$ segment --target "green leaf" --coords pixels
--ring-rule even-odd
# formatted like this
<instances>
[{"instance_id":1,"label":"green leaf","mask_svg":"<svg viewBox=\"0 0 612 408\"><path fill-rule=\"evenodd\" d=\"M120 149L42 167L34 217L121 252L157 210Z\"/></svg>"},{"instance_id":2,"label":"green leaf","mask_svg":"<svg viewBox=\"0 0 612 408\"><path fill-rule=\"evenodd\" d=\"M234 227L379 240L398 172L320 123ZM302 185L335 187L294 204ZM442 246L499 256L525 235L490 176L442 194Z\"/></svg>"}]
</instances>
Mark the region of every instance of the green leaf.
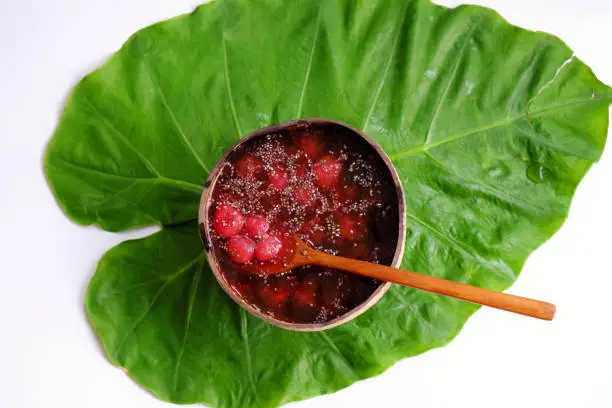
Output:
<instances>
[{"instance_id":1,"label":"green leaf","mask_svg":"<svg viewBox=\"0 0 612 408\"><path fill-rule=\"evenodd\" d=\"M408 225L404 268L502 291L515 281L527 256L553 234L565 220L575 187L604 150L612 92L558 38L513 27L492 11L472 6L449 9L420 0L217 0L191 13L139 31L101 68L84 78L71 95L45 157L45 173L61 207L73 220L115 231L155 223L168 226L154 236L120 245L103 256L87 296L88 312L111 360L162 399L178 402L203 402L219 407L269 407L340 389L357 380L377 374L399 360L448 343L477 308L467 303L395 286L374 308L350 323L320 334L283 331L247 315L224 295L206 267L195 225L200 190L210 168L230 144L254 129L302 117L326 117L358 126L380 143L395 163L406 191Z\"/></svg>"},{"instance_id":2,"label":"green leaf","mask_svg":"<svg viewBox=\"0 0 612 408\"><path fill-rule=\"evenodd\" d=\"M112 249L102 258L88 291L87 311L111 361L127 370L128 374L163 399L179 403L204 402L217 407L273 407L286 402L335 391L356 381L379 373L399 359L448 342L461 327L462 321L453 315L460 310L465 317L473 307L454 309L453 301L436 297L439 307L429 310L422 301L412 304L402 291L394 287L378 305L361 318L329 331L312 333L291 332L266 323L237 306L220 288L208 267L197 231L197 222L191 222L177 227L167 228L147 238L125 242ZM424 318L422 313L435 313Z\"/></svg>"}]
</instances>

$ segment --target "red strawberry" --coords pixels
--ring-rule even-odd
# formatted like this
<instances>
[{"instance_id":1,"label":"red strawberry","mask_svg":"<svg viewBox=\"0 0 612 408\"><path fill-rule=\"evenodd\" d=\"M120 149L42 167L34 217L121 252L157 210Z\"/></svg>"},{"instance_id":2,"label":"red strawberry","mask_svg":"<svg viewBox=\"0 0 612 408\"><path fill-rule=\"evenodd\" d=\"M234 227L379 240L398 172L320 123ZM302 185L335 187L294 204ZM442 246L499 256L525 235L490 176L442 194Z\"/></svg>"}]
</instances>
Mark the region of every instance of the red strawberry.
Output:
<instances>
[{"instance_id":1,"label":"red strawberry","mask_svg":"<svg viewBox=\"0 0 612 408\"><path fill-rule=\"evenodd\" d=\"M352 241L358 241L364 238L366 234L367 230L366 222L364 217L358 215L346 214L339 214L336 218L341 235L345 238Z\"/></svg>"},{"instance_id":2,"label":"red strawberry","mask_svg":"<svg viewBox=\"0 0 612 408\"><path fill-rule=\"evenodd\" d=\"M294 294L293 300L295 305L300 308L304 309L308 309L316 307L317 297L317 289L315 285L305 284L301 284L297 289Z\"/></svg>"},{"instance_id":3,"label":"red strawberry","mask_svg":"<svg viewBox=\"0 0 612 408\"><path fill-rule=\"evenodd\" d=\"M279 190L283 190L287 186L289 178L289 173L281 166L277 165L277 166L272 167L268 175L269 181L271 186Z\"/></svg>"},{"instance_id":4,"label":"red strawberry","mask_svg":"<svg viewBox=\"0 0 612 408\"><path fill-rule=\"evenodd\" d=\"M261 199L261 204L262 208L266 211L271 211L276 207L280 206L281 204L282 196L279 194L272 192L268 194L265 194Z\"/></svg>"},{"instance_id":5,"label":"red strawberry","mask_svg":"<svg viewBox=\"0 0 612 408\"><path fill-rule=\"evenodd\" d=\"M307 208L311 207L316 201L317 197L317 192L315 188L311 184L307 184L297 187L294 191L294 197L297 203Z\"/></svg>"},{"instance_id":6,"label":"red strawberry","mask_svg":"<svg viewBox=\"0 0 612 408\"><path fill-rule=\"evenodd\" d=\"M255 247L255 243L251 239L245 236L239 235L238 236L234 236L229 239L227 245L227 250L231 260L235 262L240 264L248 262L252 260L254 256Z\"/></svg>"},{"instance_id":7,"label":"red strawberry","mask_svg":"<svg viewBox=\"0 0 612 408\"><path fill-rule=\"evenodd\" d=\"M240 176L246 178L255 177L262 168L262 162L251 154L245 154L236 162L235 166L236 170Z\"/></svg>"},{"instance_id":8,"label":"red strawberry","mask_svg":"<svg viewBox=\"0 0 612 408\"><path fill-rule=\"evenodd\" d=\"M338 189L332 188L331 188L327 190L327 198L326 202L328 210L329 211L336 211L340 209L343 205L343 199L341 193L336 190Z\"/></svg>"},{"instance_id":9,"label":"red strawberry","mask_svg":"<svg viewBox=\"0 0 612 408\"><path fill-rule=\"evenodd\" d=\"M289 297L289 292L285 289L271 286L270 284L265 284L259 291L259 295L262 300L267 307L271 309L276 309L280 308L288 301Z\"/></svg>"},{"instance_id":10,"label":"red strawberry","mask_svg":"<svg viewBox=\"0 0 612 408\"><path fill-rule=\"evenodd\" d=\"M276 275L275 283L275 287L279 289L279 290L283 290L287 292L292 295L298 283L297 279L293 273L289 272L290 273L285 273L281 275Z\"/></svg>"},{"instance_id":11,"label":"red strawberry","mask_svg":"<svg viewBox=\"0 0 612 408\"><path fill-rule=\"evenodd\" d=\"M307 178L310 174L311 163L310 160L305 156L303 155L298 158L296 162L295 175L297 179Z\"/></svg>"},{"instance_id":12,"label":"red strawberry","mask_svg":"<svg viewBox=\"0 0 612 408\"><path fill-rule=\"evenodd\" d=\"M317 273L313 272L306 275L302 283L295 290L292 301L294 314L297 319L305 321L313 321L319 309L317 304L318 298L318 278ZM313 270L319 270L319 268L314 267Z\"/></svg>"},{"instance_id":13,"label":"red strawberry","mask_svg":"<svg viewBox=\"0 0 612 408\"><path fill-rule=\"evenodd\" d=\"M242 230L245 221L244 217L240 211L228 203L223 203L217 208L213 218L213 223L215 230L221 237L226 238L236 235Z\"/></svg>"},{"instance_id":14,"label":"red strawberry","mask_svg":"<svg viewBox=\"0 0 612 408\"><path fill-rule=\"evenodd\" d=\"M304 153L308 157L313 160L322 154L324 148L323 144L320 139L320 138L310 133L305 133L297 138L296 144Z\"/></svg>"},{"instance_id":15,"label":"red strawberry","mask_svg":"<svg viewBox=\"0 0 612 408\"><path fill-rule=\"evenodd\" d=\"M342 163L332 156L330 154L319 159L314 166L314 172L318 185L325 189L329 189L337 184L343 167Z\"/></svg>"},{"instance_id":16,"label":"red strawberry","mask_svg":"<svg viewBox=\"0 0 612 408\"><path fill-rule=\"evenodd\" d=\"M269 228L269 224L267 220L264 216L260 215L254 215L246 217L245 226L245 233L249 236L253 238L258 238L262 236L267 232Z\"/></svg>"},{"instance_id":17,"label":"red strawberry","mask_svg":"<svg viewBox=\"0 0 612 408\"><path fill-rule=\"evenodd\" d=\"M270 236L260 240L257 244L255 248L255 257L260 261L268 261L273 259L277 257L282 247L282 242L278 237L274 236Z\"/></svg>"}]
</instances>

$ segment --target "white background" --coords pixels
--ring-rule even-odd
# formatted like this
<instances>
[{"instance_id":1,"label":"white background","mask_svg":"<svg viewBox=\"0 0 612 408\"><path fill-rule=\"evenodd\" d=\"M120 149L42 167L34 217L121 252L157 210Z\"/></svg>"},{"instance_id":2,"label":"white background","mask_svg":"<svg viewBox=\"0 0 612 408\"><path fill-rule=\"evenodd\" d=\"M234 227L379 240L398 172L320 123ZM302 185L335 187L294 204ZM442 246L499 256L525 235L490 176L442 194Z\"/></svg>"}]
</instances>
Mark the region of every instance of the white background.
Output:
<instances>
[{"instance_id":1,"label":"white background","mask_svg":"<svg viewBox=\"0 0 612 408\"><path fill-rule=\"evenodd\" d=\"M0 408L85 407L171 407L151 396L105 359L86 319L83 304L84 291L100 255L129 236L147 235L152 229L117 235L74 225L58 209L46 185L41 168L42 151L55 126L68 91L84 75L120 47L130 34L147 25L191 10L198 3L193 0L0 0ZM612 191L612 145L608 148L600 163L595 165L577 191L568 220L558 234L529 258L522 275L510 292L554 302L559 307L556 321L548 323L493 310L482 310L471 318L458 338L448 346L399 363L378 377L361 382L338 393L295 404L291 407L408 407L423 408L612 407L612 336L609 294L612 283ZM604 83L612 84L612 1L604 0L490 0L477 2L494 8L512 23L534 30L546 31L561 37ZM440 1L447 5L457 5L456 1Z\"/></svg>"}]
</instances>

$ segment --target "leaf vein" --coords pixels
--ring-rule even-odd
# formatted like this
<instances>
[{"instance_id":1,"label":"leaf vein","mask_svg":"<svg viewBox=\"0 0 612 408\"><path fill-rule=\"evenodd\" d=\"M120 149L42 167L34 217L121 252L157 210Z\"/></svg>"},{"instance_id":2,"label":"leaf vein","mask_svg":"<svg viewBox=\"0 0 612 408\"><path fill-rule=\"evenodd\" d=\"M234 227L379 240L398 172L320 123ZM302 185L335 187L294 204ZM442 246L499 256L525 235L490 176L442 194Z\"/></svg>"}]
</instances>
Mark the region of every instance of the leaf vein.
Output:
<instances>
[{"instance_id":1,"label":"leaf vein","mask_svg":"<svg viewBox=\"0 0 612 408\"><path fill-rule=\"evenodd\" d=\"M134 146L125 135L121 132L99 111L91 102L87 97L83 97L83 99L98 117L122 140L142 161L145 165L153 174L157 176L161 176L160 172L156 168L151 161Z\"/></svg>"},{"instance_id":2,"label":"leaf vein","mask_svg":"<svg viewBox=\"0 0 612 408\"><path fill-rule=\"evenodd\" d=\"M319 35L322 10L324 2L321 2L319 6L314 35L312 44L311 49L309 55L309 61L306 70L296 114L296 119L300 118L302 114L304 100L314 58L315 53Z\"/></svg>"},{"instance_id":3,"label":"leaf vein","mask_svg":"<svg viewBox=\"0 0 612 408\"><path fill-rule=\"evenodd\" d=\"M225 36L223 36L222 41L222 46L224 62L224 73L226 92L227 92L230 108L234 123L237 133L237 137L240 138L243 134L239 121L234 101L234 98L232 93L231 84L229 76L229 71L227 50L227 46Z\"/></svg>"},{"instance_id":4,"label":"leaf vein","mask_svg":"<svg viewBox=\"0 0 612 408\"><path fill-rule=\"evenodd\" d=\"M174 274L169 276L169 277L156 293L151 301L150 305L145 310L136 320L133 325L132 325L115 351L115 355L118 357L123 348L134 332L149 314L165 290L175 279L183 274L201 259L204 254L202 251L198 256L182 267Z\"/></svg>"},{"instance_id":5,"label":"leaf vein","mask_svg":"<svg viewBox=\"0 0 612 408\"><path fill-rule=\"evenodd\" d=\"M507 195L502 191L497 189L477 179L470 177L458 172L457 170L434 157L433 155L424 151L424 155L437 165L440 168L451 174L461 178L480 187L497 198L501 198L508 203L527 209L529 208L531 204L522 200Z\"/></svg>"},{"instance_id":6,"label":"leaf vein","mask_svg":"<svg viewBox=\"0 0 612 408\"><path fill-rule=\"evenodd\" d=\"M252 365L251 347L250 347L248 327L248 319L247 313L245 309L241 307L239 311L240 315L240 327L241 337L243 341L248 379L254 396L255 400L257 400L258 393L254 378L254 375Z\"/></svg>"},{"instance_id":7,"label":"leaf vein","mask_svg":"<svg viewBox=\"0 0 612 408\"><path fill-rule=\"evenodd\" d=\"M321 332L317 332L332 349L336 351L336 352L341 358L345 364L350 370L353 374L353 377L358 380L360 377L348 358L346 357L335 343L329 336L328 334L323 331L319 331Z\"/></svg>"},{"instance_id":8,"label":"leaf vein","mask_svg":"<svg viewBox=\"0 0 612 408\"><path fill-rule=\"evenodd\" d=\"M489 266L489 261L488 261L472 251L469 248L465 247L463 243L435 228L416 215L407 211L406 212L407 218L429 231L442 240L445 241L460 252L468 256L484 266L487 266L487 269L511 281L516 280L516 276L512 271L507 268L502 269Z\"/></svg>"},{"instance_id":9,"label":"leaf vein","mask_svg":"<svg viewBox=\"0 0 612 408\"><path fill-rule=\"evenodd\" d=\"M134 289L145 287L161 282L164 279L158 278L157 279L145 282L143 282L123 287L119 289L107 292L105 292L98 296L98 299L109 299L117 295L123 294L129 292Z\"/></svg>"},{"instance_id":10,"label":"leaf vein","mask_svg":"<svg viewBox=\"0 0 612 408\"><path fill-rule=\"evenodd\" d=\"M425 327L428 332L435 338L437 332L437 328L428 320L424 318L421 312L409 302L406 301L400 294L398 290L390 290L389 292L398 300L401 305L401 309L407 309L417 322L418 323ZM433 297L438 295L428 292L423 292Z\"/></svg>"},{"instance_id":11,"label":"leaf vein","mask_svg":"<svg viewBox=\"0 0 612 408\"><path fill-rule=\"evenodd\" d=\"M543 116L543 114L565 109L572 106L605 100L612 98L612 93L610 94L603 94L598 97L580 98L573 99L565 103L546 108L535 112L528 112L491 123L480 128L469 131L459 134L451 136L445 139L427 144L423 144L403 151L393 153L388 156L393 160L396 160L418 154L423 152L469 136L475 135L490 130L507 126L522 118L534 118Z\"/></svg>"},{"instance_id":12,"label":"leaf vein","mask_svg":"<svg viewBox=\"0 0 612 408\"><path fill-rule=\"evenodd\" d=\"M201 193L203 187L196 184L181 180L173 179L164 176L146 177L139 177L116 174L109 173L98 169L94 169L80 164L74 163L59 156L55 159L74 169L95 174L106 177L129 180L134 180L139 182L162 183L174 184L178 187L196 192Z\"/></svg>"},{"instance_id":13,"label":"leaf vein","mask_svg":"<svg viewBox=\"0 0 612 408\"><path fill-rule=\"evenodd\" d=\"M181 346L178 354L173 373L173 392L177 392L176 391L178 384L178 375L179 369L184 353L188 337L193 313L193 309L196 298L202 271L202 267L200 265L197 269L192 282L191 287L191 291L190 296L188 302L187 313L185 325L185 332Z\"/></svg>"},{"instance_id":14,"label":"leaf vein","mask_svg":"<svg viewBox=\"0 0 612 408\"><path fill-rule=\"evenodd\" d=\"M375 93L371 104L367 114L361 126L361 130L366 130L376 105L377 104L383 89L394 58L401 34L402 33L401 22L400 23L400 27L398 27L397 32L394 38L392 45L391 51L384 70L383 75ZM403 17L401 18L405 18L406 10L404 9L402 13Z\"/></svg>"},{"instance_id":15,"label":"leaf vein","mask_svg":"<svg viewBox=\"0 0 612 408\"><path fill-rule=\"evenodd\" d=\"M157 91L160 96L162 103L168 112L183 141L190 151L193 156L206 173L210 171L196 152L192 144L187 137L185 133L177 119L173 111L168 103L164 93L159 84L153 73L153 72L147 64L144 64L145 70L148 74L154 84Z\"/></svg>"},{"instance_id":16,"label":"leaf vein","mask_svg":"<svg viewBox=\"0 0 612 408\"><path fill-rule=\"evenodd\" d=\"M448 79L443 92L439 100L427 130L426 137L424 144L428 144L430 142L435 123L440 112L443 104L446 99L448 94L457 74L460 65L468 45L472 33L479 24L471 24L469 28L465 32L462 45L458 55L455 58L455 62L452 70L447 77Z\"/></svg>"},{"instance_id":17,"label":"leaf vein","mask_svg":"<svg viewBox=\"0 0 612 408\"><path fill-rule=\"evenodd\" d=\"M529 108L542 93L551 85L552 85L559 76L565 67L569 64L574 61L574 54L573 54L562 63L556 70L551 79L544 84L543 86L538 89L533 97L529 99L524 110L529 111Z\"/></svg>"},{"instance_id":18,"label":"leaf vein","mask_svg":"<svg viewBox=\"0 0 612 408\"><path fill-rule=\"evenodd\" d=\"M119 190L113 194L97 203L96 208L96 217L98 220L98 222L101 226L103 223L103 217L100 216L101 209L108 203L113 201L115 199L120 197L120 195L131 189L135 185L137 184L138 180L132 180L126 187Z\"/></svg>"}]
</instances>

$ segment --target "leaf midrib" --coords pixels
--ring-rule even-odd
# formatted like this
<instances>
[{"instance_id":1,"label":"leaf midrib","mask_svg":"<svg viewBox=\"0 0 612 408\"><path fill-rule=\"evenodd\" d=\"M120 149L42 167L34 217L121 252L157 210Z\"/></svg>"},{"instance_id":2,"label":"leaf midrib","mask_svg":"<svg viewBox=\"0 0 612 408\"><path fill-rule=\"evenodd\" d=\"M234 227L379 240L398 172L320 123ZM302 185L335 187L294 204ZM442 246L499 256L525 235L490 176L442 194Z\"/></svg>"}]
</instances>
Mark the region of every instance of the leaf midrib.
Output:
<instances>
[{"instance_id":1,"label":"leaf midrib","mask_svg":"<svg viewBox=\"0 0 612 408\"><path fill-rule=\"evenodd\" d=\"M205 172L208 174L210 170L204 163L200 156L196 152L194 147L187 137L183 129L175 115L173 110L170 106L161 87L158 82L152 70L146 62L144 65L145 71L149 76L155 87L159 95L162 102L178 132L183 142L187 147L195 159Z\"/></svg>"},{"instance_id":2,"label":"leaf midrib","mask_svg":"<svg viewBox=\"0 0 612 408\"><path fill-rule=\"evenodd\" d=\"M54 159L68 166L77 170L94 174L105 177L135 181L145 183L159 183L172 184L183 189L191 190L197 193L201 193L203 187L193 183L183 180L170 178L162 175L159 175L151 177L141 177L124 175L111 173L98 169L91 168L78 163L73 162L57 155Z\"/></svg>"},{"instance_id":3,"label":"leaf midrib","mask_svg":"<svg viewBox=\"0 0 612 408\"><path fill-rule=\"evenodd\" d=\"M117 359L119 359L119 355L123 348L134 333L134 332L149 314L165 290L174 280L188 271L199 261L204 259L206 252L200 252L196 257L180 268L173 274L168 276L167 279L157 292L144 312L136 320L123 339L115 349L115 355Z\"/></svg>"},{"instance_id":4,"label":"leaf midrib","mask_svg":"<svg viewBox=\"0 0 612 408\"><path fill-rule=\"evenodd\" d=\"M302 114L303 109L303 105L309 80L317 44L319 35L322 10L324 2L320 2L319 8L317 16L315 29L311 49L309 55L309 59L306 70L303 83L296 113L296 119L300 119Z\"/></svg>"},{"instance_id":5,"label":"leaf midrib","mask_svg":"<svg viewBox=\"0 0 612 408\"><path fill-rule=\"evenodd\" d=\"M543 116L547 113L558 111L576 105L602 101L608 99L612 99L612 92L593 97L574 99L562 104L556 105L533 112L527 112L514 116L495 121L476 129L448 137L439 141L430 143L425 143L409 149L389 154L390 160L397 160L412 156L455 141L490 130L507 126L522 118L531 119Z\"/></svg>"},{"instance_id":6,"label":"leaf midrib","mask_svg":"<svg viewBox=\"0 0 612 408\"><path fill-rule=\"evenodd\" d=\"M178 376L179 370L189 335L194 306L202 273L202 266L200 265L197 269L193 279L190 285L190 294L188 302L186 319L185 324L185 332L177 358L173 373L173 384L172 391L176 392L178 385Z\"/></svg>"}]
</instances>

